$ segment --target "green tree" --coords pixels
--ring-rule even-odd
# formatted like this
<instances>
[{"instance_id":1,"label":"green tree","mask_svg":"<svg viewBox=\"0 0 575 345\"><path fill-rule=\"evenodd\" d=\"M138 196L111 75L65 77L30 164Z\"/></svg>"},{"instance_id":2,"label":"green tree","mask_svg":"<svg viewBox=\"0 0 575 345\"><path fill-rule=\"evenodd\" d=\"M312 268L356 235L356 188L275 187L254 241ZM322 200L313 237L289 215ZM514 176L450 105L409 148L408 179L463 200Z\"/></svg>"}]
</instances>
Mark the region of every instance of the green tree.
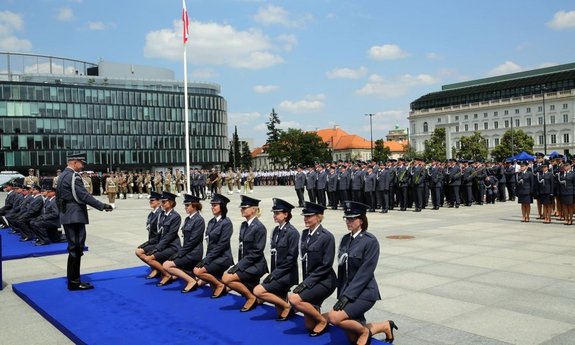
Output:
<instances>
[{"instance_id":1,"label":"green tree","mask_svg":"<svg viewBox=\"0 0 575 345\"><path fill-rule=\"evenodd\" d=\"M282 132L279 140L283 149L280 158L281 160L286 162L290 166L294 166L298 164L311 165L319 161L323 162L332 160L328 148L328 144L324 142L315 132L304 132L300 129L289 128L286 132Z\"/></svg>"},{"instance_id":2,"label":"green tree","mask_svg":"<svg viewBox=\"0 0 575 345\"><path fill-rule=\"evenodd\" d=\"M374 150L374 155L373 159L376 161L384 161L388 159L391 154L391 151L388 146L387 148L384 144L384 140L383 139L379 139L375 141Z\"/></svg>"},{"instance_id":3,"label":"green tree","mask_svg":"<svg viewBox=\"0 0 575 345\"><path fill-rule=\"evenodd\" d=\"M248 143L244 141L242 141L241 146L241 164L242 168L247 169L251 167L252 165L252 158L250 149Z\"/></svg>"},{"instance_id":4,"label":"green tree","mask_svg":"<svg viewBox=\"0 0 575 345\"><path fill-rule=\"evenodd\" d=\"M416 158L417 154L414 148L408 142L408 143L407 143L403 145L404 151L405 152L402 156L405 160L410 161Z\"/></svg>"},{"instance_id":5,"label":"green tree","mask_svg":"<svg viewBox=\"0 0 575 345\"><path fill-rule=\"evenodd\" d=\"M445 128L435 128L435 129L430 138L424 142L424 148L423 159L428 160L434 159L439 160L444 160L447 158L446 153L446 135Z\"/></svg>"},{"instance_id":6,"label":"green tree","mask_svg":"<svg viewBox=\"0 0 575 345\"><path fill-rule=\"evenodd\" d=\"M267 137L265 146L265 150L268 154L270 160L274 165L283 163L282 157L284 156L284 149L280 142L280 138L283 132L278 126L281 122L278 115L273 108L272 111L269 115L269 119L266 123L268 131L267 132Z\"/></svg>"},{"instance_id":7,"label":"green tree","mask_svg":"<svg viewBox=\"0 0 575 345\"><path fill-rule=\"evenodd\" d=\"M519 129L514 129L512 130L507 130L502 137L499 144L492 150L491 155L496 161L502 161L522 151L525 151L530 154L533 154L534 139L523 131ZM513 141L513 147L511 146Z\"/></svg>"},{"instance_id":8,"label":"green tree","mask_svg":"<svg viewBox=\"0 0 575 345\"><path fill-rule=\"evenodd\" d=\"M232 136L232 140L229 143L230 146L228 163L224 165L226 169L230 167L232 167L235 171L236 167L237 167L241 165L241 158L240 143L237 131L237 126L235 126L235 128L234 132Z\"/></svg>"},{"instance_id":9,"label":"green tree","mask_svg":"<svg viewBox=\"0 0 575 345\"><path fill-rule=\"evenodd\" d=\"M486 160L488 153L488 147L485 138L481 135L479 131L475 131L472 136L464 136L460 138L460 149L457 151L456 156L457 158L469 160Z\"/></svg>"}]
</instances>

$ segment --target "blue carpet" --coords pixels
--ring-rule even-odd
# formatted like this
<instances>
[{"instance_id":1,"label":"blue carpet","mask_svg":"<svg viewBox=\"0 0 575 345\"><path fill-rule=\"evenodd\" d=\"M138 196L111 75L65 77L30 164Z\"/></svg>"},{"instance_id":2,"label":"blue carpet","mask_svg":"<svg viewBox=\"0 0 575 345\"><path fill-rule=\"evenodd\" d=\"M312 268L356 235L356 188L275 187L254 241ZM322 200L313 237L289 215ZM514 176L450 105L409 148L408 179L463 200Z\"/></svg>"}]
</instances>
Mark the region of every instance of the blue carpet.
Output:
<instances>
[{"instance_id":1,"label":"blue carpet","mask_svg":"<svg viewBox=\"0 0 575 345\"><path fill-rule=\"evenodd\" d=\"M6 260L20 259L20 258L44 256L67 253L67 243L54 243L42 246L35 246L33 242L29 241L24 242L20 242L20 236L16 234L10 234L8 229L0 229L0 235L3 239L2 244L2 248L1 259L5 261ZM84 251L88 250L87 246Z\"/></svg>"},{"instance_id":2,"label":"blue carpet","mask_svg":"<svg viewBox=\"0 0 575 345\"><path fill-rule=\"evenodd\" d=\"M184 282L177 282L164 287L156 287L157 280L143 279L148 272L146 267L130 268L89 274L82 277L83 281L91 282L97 287L93 290L78 292L67 291L65 278L60 278L16 284L11 287L17 294L74 342L82 344L238 344L302 344L349 344L342 330L330 327L330 332L316 338L309 337L303 325L303 317L297 316L285 322L277 322L275 308L264 304L247 313L238 312L244 302L243 298L231 294L216 300L209 298L211 290L205 287L187 294L180 294ZM387 344L374 339L373 344Z\"/></svg>"}]
</instances>

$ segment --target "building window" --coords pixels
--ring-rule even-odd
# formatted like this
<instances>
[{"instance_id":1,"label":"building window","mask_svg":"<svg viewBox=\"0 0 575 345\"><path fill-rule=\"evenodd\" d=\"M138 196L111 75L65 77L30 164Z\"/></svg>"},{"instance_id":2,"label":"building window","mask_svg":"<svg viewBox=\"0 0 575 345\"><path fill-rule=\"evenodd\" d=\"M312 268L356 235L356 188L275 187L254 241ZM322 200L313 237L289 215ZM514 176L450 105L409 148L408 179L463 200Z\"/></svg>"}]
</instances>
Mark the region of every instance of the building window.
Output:
<instances>
[{"instance_id":1,"label":"building window","mask_svg":"<svg viewBox=\"0 0 575 345\"><path fill-rule=\"evenodd\" d=\"M555 110L555 105L550 105L550 110Z\"/></svg>"},{"instance_id":2,"label":"building window","mask_svg":"<svg viewBox=\"0 0 575 345\"><path fill-rule=\"evenodd\" d=\"M550 122L551 124L555 124L555 116L553 115L551 116L550 117Z\"/></svg>"},{"instance_id":3,"label":"building window","mask_svg":"<svg viewBox=\"0 0 575 345\"><path fill-rule=\"evenodd\" d=\"M478 114L474 114L474 119L477 119L478 118Z\"/></svg>"},{"instance_id":4,"label":"building window","mask_svg":"<svg viewBox=\"0 0 575 345\"><path fill-rule=\"evenodd\" d=\"M455 132L459 132L459 125L456 125L455 128Z\"/></svg>"},{"instance_id":5,"label":"building window","mask_svg":"<svg viewBox=\"0 0 575 345\"><path fill-rule=\"evenodd\" d=\"M459 149L461 148L461 142L460 141L456 141L456 148Z\"/></svg>"},{"instance_id":6,"label":"building window","mask_svg":"<svg viewBox=\"0 0 575 345\"><path fill-rule=\"evenodd\" d=\"M531 126L532 123L531 118L526 118L526 124L527 126Z\"/></svg>"},{"instance_id":7,"label":"building window","mask_svg":"<svg viewBox=\"0 0 575 345\"><path fill-rule=\"evenodd\" d=\"M505 120L504 125L505 128L508 128L510 123L509 124L509 120Z\"/></svg>"},{"instance_id":8,"label":"building window","mask_svg":"<svg viewBox=\"0 0 575 345\"><path fill-rule=\"evenodd\" d=\"M467 132L469 129L469 125L467 124L464 125L465 132Z\"/></svg>"},{"instance_id":9,"label":"building window","mask_svg":"<svg viewBox=\"0 0 575 345\"><path fill-rule=\"evenodd\" d=\"M426 133L428 132L428 124L429 123L425 122L423 124L423 132Z\"/></svg>"},{"instance_id":10,"label":"building window","mask_svg":"<svg viewBox=\"0 0 575 345\"><path fill-rule=\"evenodd\" d=\"M474 125L474 130L477 131L478 129L478 125L476 122Z\"/></svg>"},{"instance_id":11,"label":"building window","mask_svg":"<svg viewBox=\"0 0 575 345\"><path fill-rule=\"evenodd\" d=\"M498 146L500 142L500 139L499 138L495 138L494 141L494 146Z\"/></svg>"},{"instance_id":12,"label":"building window","mask_svg":"<svg viewBox=\"0 0 575 345\"><path fill-rule=\"evenodd\" d=\"M526 113L531 113L531 108L529 107L527 108L526 109Z\"/></svg>"},{"instance_id":13,"label":"building window","mask_svg":"<svg viewBox=\"0 0 575 345\"><path fill-rule=\"evenodd\" d=\"M441 118L438 118L437 121L439 123L441 123Z\"/></svg>"},{"instance_id":14,"label":"building window","mask_svg":"<svg viewBox=\"0 0 575 345\"><path fill-rule=\"evenodd\" d=\"M498 129L498 121L494 121L494 128L497 129Z\"/></svg>"},{"instance_id":15,"label":"building window","mask_svg":"<svg viewBox=\"0 0 575 345\"><path fill-rule=\"evenodd\" d=\"M567 114L563 114L563 123L565 123L569 122L569 115Z\"/></svg>"},{"instance_id":16,"label":"building window","mask_svg":"<svg viewBox=\"0 0 575 345\"><path fill-rule=\"evenodd\" d=\"M539 145L544 145L544 137L545 136L541 135L539 136L538 137L538 141Z\"/></svg>"},{"instance_id":17,"label":"building window","mask_svg":"<svg viewBox=\"0 0 575 345\"><path fill-rule=\"evenodd\" d=\"M538 117L538 123L539 125L543 125L543 117Z\"/></svg>"},{"instance_id":18,"label":"building window","mask_svg":"<svg viewBox=\"0 0 575 345\"><path fill-rule=\"evenodd\" d=\"M515 126L518 127L520 126L520 120L519 119L515 119Z\"/></svg>"},{"instance_id":19,"label":"building window","mask_svg":"<svg viewBox=\"0 0 575 345\"><path fill-rule=\"evenodd\" d=\"M486 111L484 114L484 118L487 118L488 117L488 113Z\"/></svg>"},{"instance_id":20,"label":"building window","mask_svg":"<svg viewBox=\"0 0 575 345\"><path fill-rule=\"evenodd\" d=\"M570 139L569 137L569 133L565 133L563 136L563 141L564 143L568 143L570 142L569 139Z\"/></svg>"},{"instance_id":21,"label":"building window","mask_svg":"<svg viewBox=\"0 0 575 345\"><path fill-rule=\"evenodd\" d=\"M562 105L562 109L568 109L568 105L569 104L565 103Z\"/></svg>"},{"instance_id":22,"label":"building window","mask_svg":"<svg viewBox=\"0 0 575 345\"><path fill-rule=\"evenodd\" d=\"M464 119L467 120L468 119L468 115L464 115Z\"/></svg>"},{"instance_id":23,"label":"building window","mask_svg":"<svg viewBox=\"0 0 575 345\"><path fill-rule=\"evenodd\" d=\"M507 110L505 110L504 113L504 115L508 115L509 111Z\"/></svg>"},{"instance_id":24,"label":"building window","mask_svg":"<svg viewBox=\"0 0 575 345\"><path fill-rule=\"evenodd\" d=\"M551 144L555 144L557 143L557 139L556 134L551 134L550 138Z\"/></svg>"},{"instance_id":25,"label":"building window","mask_svg":"<svg viewBox=\"0 0 575 345\"><path fill-rule=\"evenodd\" d=\"M498 116L498 111L495 111L494 114L494 116Z\"/></svg>"},{"instance_id":26,"label":"building window","mask_svg":"<svg viewBox=\"0 0 575 345\"><path fill-rule=\"evenodd\" d=\"M543 111L543 107L542 106L538 106L538 112L542 112Z\"/></svg>"},{"instance_id":27,"label":"building window","mask_svg":"<svg viewBox=\"0 0 575 345\"><path fill-rule=\"evenodd\" d=\"M459 116L455 116L455 121L458 121L459 120Z\"/></svg>"},{"instance_id":28,"label":"building window","mask_svg":"<svg viewBox=\"0 0 575 345\"><path fill-rule=\"evenodd\" d=\"M519 109L515 109L515 114L519 114Z\"/></svg>"},{"instance_id":29,"label":"building window","mask_svg":"<svg viewBox=\"0 0 575 345\"><path fill-rule=\"evenodd\" d=\"M487 131L488 127L488 123L486 122L484 122L484 129L486 129Z\"/></svg>"},{"instance_id":30,"label":"building window","mask_svg":"<svg viewBox=\"0 0 575 345\"><path fill-rule=\"evenodd\" d=\"M485 143L487 147L489 147L489 143L490 143L489 139L485 139Z\"/></svg>"}]
</instances>

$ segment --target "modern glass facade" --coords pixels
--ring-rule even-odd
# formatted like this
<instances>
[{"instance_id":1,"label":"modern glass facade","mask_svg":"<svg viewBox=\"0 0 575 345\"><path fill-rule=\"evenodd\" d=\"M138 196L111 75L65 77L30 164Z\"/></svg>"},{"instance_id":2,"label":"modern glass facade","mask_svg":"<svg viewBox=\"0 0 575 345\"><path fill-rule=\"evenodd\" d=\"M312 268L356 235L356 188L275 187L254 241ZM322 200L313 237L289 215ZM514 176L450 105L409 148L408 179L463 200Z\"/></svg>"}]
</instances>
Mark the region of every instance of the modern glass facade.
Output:
<instances>
[{"instance_id":1,"label":"modern glass facade","mask_svg":"<svg viewBox=\"0 0 575 345\"><path fill-rule=\"evenodd\" d=\"M9 170L25 170L32 167L45 171L53 171L65 165L67 153L86 150L91 170L144 169L185 165L184 110L183 82L167 80L115 78L111 76L93 75L97 73L97 68L86 68L87 75L76 70L73 75L42 73L17 75L13 73L0 76L0 165ZM208 167L224 163L228 159L227 138L227 105L217 85L188 83L189 107L190 161L193 166Z\"/></svg>"}]
</instances>

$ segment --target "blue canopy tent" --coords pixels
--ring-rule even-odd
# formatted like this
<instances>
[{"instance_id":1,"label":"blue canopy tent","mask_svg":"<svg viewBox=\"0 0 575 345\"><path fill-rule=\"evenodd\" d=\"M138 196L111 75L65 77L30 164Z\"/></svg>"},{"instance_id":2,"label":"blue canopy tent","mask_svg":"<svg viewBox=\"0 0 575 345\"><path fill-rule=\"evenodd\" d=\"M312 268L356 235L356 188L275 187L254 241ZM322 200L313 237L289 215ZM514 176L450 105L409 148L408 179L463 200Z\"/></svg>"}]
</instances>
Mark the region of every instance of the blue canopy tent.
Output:
<instances>
[{"instance_id":1,"label":"blue canopy tent","mask_svg":"<svg viewBox=\"0 0 575 345\"><path fill-rule=\"evenodd\" d=\"M534 161L535 159L536 158L532 155L531 155L524 151L523 151L519 153L518 154L507 159L509 161L515 161L513 160L520 161Z\"/></svg>"}]
</instances>

